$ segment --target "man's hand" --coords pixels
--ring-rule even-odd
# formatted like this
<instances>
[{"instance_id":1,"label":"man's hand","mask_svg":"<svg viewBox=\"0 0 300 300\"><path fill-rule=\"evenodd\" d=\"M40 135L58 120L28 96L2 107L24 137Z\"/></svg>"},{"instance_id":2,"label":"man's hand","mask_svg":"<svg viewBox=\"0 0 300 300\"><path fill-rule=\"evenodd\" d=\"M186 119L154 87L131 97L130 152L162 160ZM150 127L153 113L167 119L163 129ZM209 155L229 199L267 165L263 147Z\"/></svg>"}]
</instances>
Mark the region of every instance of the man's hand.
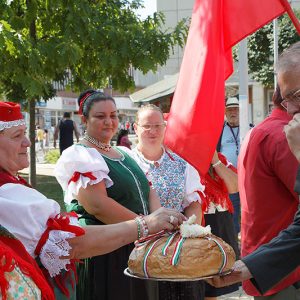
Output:
<instances>
[{"instance_id":1,"label":"man's hand","mask_svg":"<svg viewBox=\"0 0 300 300\"><path fill-rule=\"evenodd\" d=\"M294 154L300 164L300 113L296 113L298 114L295 114L292 120L284 127L284 131L286 135L289 146L293 154Z\"/></svg>"},{"instance_id":2,"label":"man's hand","mask_svg":"<svg viewBox=\"0 0 300 300\"><path fill-rule=\"evenodd\" d=\"M236 261L232 269L232 272L228 275L220 276L216 276L211 279L207 279L206 281L211 285L217 287L222 287L226 286L246 280L252 278L252 276L246 265L240 260L239 260L237 261Z\"/></svg>"}]
</instances>

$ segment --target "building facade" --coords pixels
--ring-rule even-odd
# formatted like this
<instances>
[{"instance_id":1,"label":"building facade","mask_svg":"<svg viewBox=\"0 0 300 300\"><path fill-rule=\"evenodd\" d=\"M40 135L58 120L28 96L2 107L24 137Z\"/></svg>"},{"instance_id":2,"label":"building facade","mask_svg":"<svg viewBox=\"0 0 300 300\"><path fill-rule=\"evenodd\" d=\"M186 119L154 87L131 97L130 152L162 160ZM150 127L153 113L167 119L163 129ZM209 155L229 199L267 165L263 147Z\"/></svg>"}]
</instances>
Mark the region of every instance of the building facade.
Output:
<instances>
[{"instance_id":1,"label":"building facade","mask_svg":"<svg viewBox=\"0 0 300 300\"><path fill-rule=\"evenodd\" d=\"M81 119L78 113L77 94L63 91L59 91L56 96L46 101L41 101L36 103L36 125L38 125L43 129L48 129L53 134L55 127L63 117L64 112L71 112L71 117L76 123L82 134L83 132L83 127L81 123ZM134 121L136 112L138 107L134 105L128 96L124 95L112 95L116 103L118 111L119 120L120 124L125 124L128 120L131 124ZM109 91L103 91L107 94L110 94Z\"/></svg>"}]
</instances>

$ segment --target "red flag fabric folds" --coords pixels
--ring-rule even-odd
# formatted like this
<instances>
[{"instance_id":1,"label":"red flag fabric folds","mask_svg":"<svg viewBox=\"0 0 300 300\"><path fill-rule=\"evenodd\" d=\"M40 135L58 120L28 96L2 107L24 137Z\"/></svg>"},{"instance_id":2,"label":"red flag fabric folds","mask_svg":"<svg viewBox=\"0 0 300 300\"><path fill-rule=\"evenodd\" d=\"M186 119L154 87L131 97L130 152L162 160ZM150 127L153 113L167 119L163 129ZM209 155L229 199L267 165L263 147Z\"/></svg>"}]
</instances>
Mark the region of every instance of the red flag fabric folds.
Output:
<instances>
[{"instance_id":1,"label":"red flag fabric folds","mask_svg":"<svg viewBox=\"0 0 300 300\"><path fill-rule=\"evenodd\" d=\"M225 80L231 75L233 70L231 48L242 39L285 12L289 5L287 0L196 0L194 5L191 23L179 77L174 96L169 116L165 139L165 144L194 166L202 174L206 174L212 157L224 122L224 100Z\"/></svg>"}]
</instances>

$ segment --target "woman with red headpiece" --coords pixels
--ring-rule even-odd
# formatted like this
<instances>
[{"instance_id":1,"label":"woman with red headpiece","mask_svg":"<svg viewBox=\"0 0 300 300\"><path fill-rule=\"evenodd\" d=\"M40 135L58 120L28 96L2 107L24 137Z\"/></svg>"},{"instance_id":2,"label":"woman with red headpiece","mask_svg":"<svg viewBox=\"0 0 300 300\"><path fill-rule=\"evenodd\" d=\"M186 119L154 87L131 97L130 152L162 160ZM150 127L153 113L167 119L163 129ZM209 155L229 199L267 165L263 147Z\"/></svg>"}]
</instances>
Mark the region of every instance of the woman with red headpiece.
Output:
<instances>
[{"instance_id":1,"label":"woman with red headpiece","mask_svg":"<svg viewBox=\"0 0 300 300\"><path fill-rule=\"evenodd\" d=\"M99 224L112 224L129 220L136 219L141 229L140 234L146 236L148 232L147 223L143 221L149 213L161 207L159 200L143 172L126 151L127 147L111 147L111 140L118 128L118 118L116 105L113 98L95 90L89 90L82 93L78 98L82 120L86 127L86 133L81 143L72 146L64 151L57 163L55 171L56 177L65 192L65 201L69 210L74 211L81 215L79 219L82 224L92 225ZM148 282L125 277L122 273L127 266L128 257L134 245L127 245L109 254L85 260L85 265L79 265L80 278L77 288L77 295L79 299L97 299L110 300L121 299L125 300L142 299L148 299L147 288ZM169 224L171 229L179 223L175 214L175 221Z\"/></svg>"},{"instance_id":2,"label":"woman with red headpiece","mask_svg":"<svg viewBox=\"0 0 300 300\"><path fill-rule=\"evenodd\" d=\"M47 198L37 191L29 186L26 181L19 176L17 172L29 166L27 151L30 143L26 136L26 126L18 104L7 102L0 102L0 298L7 299L54 299L52 285L48 281L55 282L54 287L57 293L56 299L66 298L63 293L67 295L72 292L68 288L67 280L70 276L74 265L74 258L84 258L107 253L135 240L141 233L140 219L136 221L132 220L118 224L103 226L97 226L81 228L78 223L76 214L60 215L60 208L57 202ZM170 228L169 217L174 212L160 209L152 215L146 216L143 219L150 233ZM39 266L34 262L35 257L41 262ZM182 222L182 217L177 213L178 222ZM60 292L55 288L60 286Z\"/></svg>"}]
</instances>

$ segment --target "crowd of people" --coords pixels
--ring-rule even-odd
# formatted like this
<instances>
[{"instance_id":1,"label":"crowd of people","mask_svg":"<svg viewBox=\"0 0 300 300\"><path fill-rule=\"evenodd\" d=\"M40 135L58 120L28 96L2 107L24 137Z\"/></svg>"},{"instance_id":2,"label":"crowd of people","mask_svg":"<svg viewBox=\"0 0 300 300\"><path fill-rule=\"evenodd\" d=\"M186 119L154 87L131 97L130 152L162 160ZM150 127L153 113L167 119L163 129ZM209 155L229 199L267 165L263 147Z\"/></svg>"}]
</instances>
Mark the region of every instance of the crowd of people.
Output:
<instances>
[{"instance_id":1,"label":"crowd of people","mask_svg":"<svg viewBox=\"0 0 300 300\"><path fill-rule=\"evenodd\" d=\"M149 104L138 109L133 128L138 143L134 146L128 137L129 128L120 129L116 103L112 97L91 89L82 92L78 98L79 113L86 132L81 139L76 124L67 112L54 131L54 147L59 137L60 157L56 164L54 173L64 192L64 201L68 212L62 213L56 201L47 198L29 185L18 173L29 164L27 153L30 143L26 136L26 127L19 104L0 101L0 299L92 299L211 300L237 290L242 280L245 292L257 299L291 300L300 298L299 244L299 212L300 173L298 168L300 159L300 41L282 53L276 67L278 85L273 97L274 110L264 121L250 130L241 146L239 136L239 97L228 98L225 104L226 120L207 174L200 176L195 168L164 145L164 137L167 124L166 116L159 107ZM164 229L172 230L193 214L197 223L211 226L212 233L220 237L234 248L237 259L231 274L206 280L177 282L140 280L124 276L123 272L127 265L128 257L134 246L133 241ZM43 149L50 134L37 126L36 137L38 142ZM117 146L112 146L112 139L117 133ZM73 134L78 142L73 145ZM241 239L239 247L239 234L241 230Z\"/></svg>"}]
</instances>

